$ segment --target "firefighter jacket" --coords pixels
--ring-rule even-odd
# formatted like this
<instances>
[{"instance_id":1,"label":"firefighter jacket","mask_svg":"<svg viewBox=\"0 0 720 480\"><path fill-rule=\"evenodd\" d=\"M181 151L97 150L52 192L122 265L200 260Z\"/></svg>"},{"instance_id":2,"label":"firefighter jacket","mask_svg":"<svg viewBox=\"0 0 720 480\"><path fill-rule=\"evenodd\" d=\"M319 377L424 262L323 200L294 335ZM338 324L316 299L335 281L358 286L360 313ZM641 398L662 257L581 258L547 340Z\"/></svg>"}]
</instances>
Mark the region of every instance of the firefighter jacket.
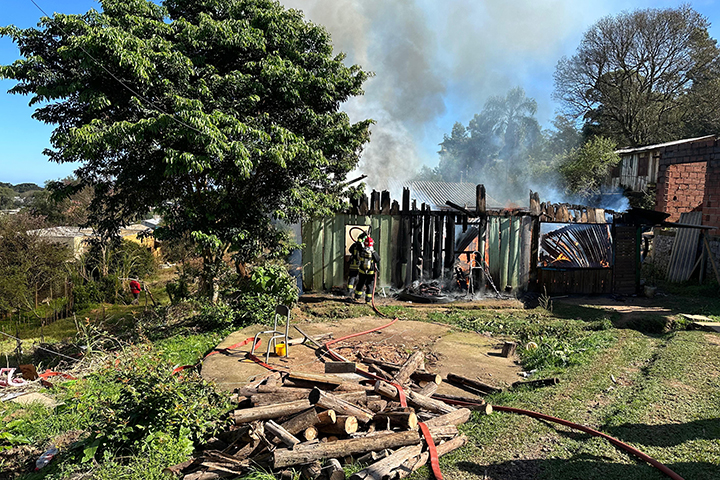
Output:
<instances>
[{"instance_id":1,"label":"firefighter jacket","mask_svg":"<svg viewBox=\"0 0 720 480\"><path fill-rule=\"evenodd\" d=\"M369 248L363 248L359 253L359 265L358 269L360 274L374 274L379 267L380 261L379 255L373 249Z\"/></svg>"},{"instance_id":2,"label":"firefighter jacket","mask_svg":"<svg viewBox=\"0 0 720 480\"><path fill-rule=\"evenodd\" d=\"M358 270L360 260L359 256L360 252L364 248L361 241L355 241L349 248L350 255L349 268L352 272Z\"/></svg>"}]
</instances>

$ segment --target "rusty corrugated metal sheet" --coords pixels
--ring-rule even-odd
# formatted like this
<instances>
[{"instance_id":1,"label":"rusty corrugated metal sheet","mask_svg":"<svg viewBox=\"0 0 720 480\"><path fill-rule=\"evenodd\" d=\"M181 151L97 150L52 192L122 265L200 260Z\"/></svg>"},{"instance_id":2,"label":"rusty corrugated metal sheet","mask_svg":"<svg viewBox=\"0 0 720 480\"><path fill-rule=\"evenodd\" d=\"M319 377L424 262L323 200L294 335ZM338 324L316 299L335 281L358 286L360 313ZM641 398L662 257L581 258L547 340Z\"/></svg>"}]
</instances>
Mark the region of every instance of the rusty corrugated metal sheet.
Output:
<instances>
[{"instance_id":1,"label":"rusty corrugated metal sheet","mask_svg":"<svg viewBox=\"0 0 720 480\"><path fill-rule=\"evenodd\" d=\"M689 280L694 268L697 258L700 233L700 229L688 228L679 228L674 240L669 263L667 276L667 280L671 282L681 282ZM681 214L679 223L691 225L702 225L702 212L687 212Z\"/></svg>"}]
</instances>

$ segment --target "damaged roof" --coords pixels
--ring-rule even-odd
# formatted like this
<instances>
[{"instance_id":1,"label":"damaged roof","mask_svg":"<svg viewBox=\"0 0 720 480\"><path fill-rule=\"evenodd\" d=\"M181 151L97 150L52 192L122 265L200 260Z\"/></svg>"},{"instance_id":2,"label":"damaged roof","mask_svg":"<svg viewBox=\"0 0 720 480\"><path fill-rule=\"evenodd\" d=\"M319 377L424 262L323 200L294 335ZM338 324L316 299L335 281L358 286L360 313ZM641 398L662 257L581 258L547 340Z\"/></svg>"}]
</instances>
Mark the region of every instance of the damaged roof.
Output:
<instances>
[{"instance_id":1,"label":"damaged roof","mask_svg":"<svg viewBox=\"0 0 720 480\"><path fill-rule=\"evenodd\" d=\"M409 185L411 197L416 199L419 204L424 203L428 205L434 210L447 209L451 208L445 204L448 200L460 206L473 210L476 206L476 184L464 182L460 183L421 181L414 181ZM503 206L497 201L486 193L486 206L489 208L497 208Z\"/></svg>"}]
</instances>

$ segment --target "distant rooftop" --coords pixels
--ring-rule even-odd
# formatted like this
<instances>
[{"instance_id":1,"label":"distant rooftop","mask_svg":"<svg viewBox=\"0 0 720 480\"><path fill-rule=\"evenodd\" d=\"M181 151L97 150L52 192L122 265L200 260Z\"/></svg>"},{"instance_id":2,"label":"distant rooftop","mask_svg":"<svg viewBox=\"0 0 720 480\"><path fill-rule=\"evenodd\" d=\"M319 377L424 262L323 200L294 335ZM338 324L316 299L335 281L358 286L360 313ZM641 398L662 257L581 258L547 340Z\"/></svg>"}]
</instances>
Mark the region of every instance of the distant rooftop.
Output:
<instances>
[{"instance_id":1,"label":"distant rooftop","mask_svg":"<svg viewBox=\"0 0 720 480\"><path fill-rule=\"evenodd\" d=\"M69 238L91 236L94 234L93 230L89 228L84 228L69 226L58 226L46 228L27 231L27 233L44 237L52 237L61 238L59 237Z\"/></svg>"}]
</instances>

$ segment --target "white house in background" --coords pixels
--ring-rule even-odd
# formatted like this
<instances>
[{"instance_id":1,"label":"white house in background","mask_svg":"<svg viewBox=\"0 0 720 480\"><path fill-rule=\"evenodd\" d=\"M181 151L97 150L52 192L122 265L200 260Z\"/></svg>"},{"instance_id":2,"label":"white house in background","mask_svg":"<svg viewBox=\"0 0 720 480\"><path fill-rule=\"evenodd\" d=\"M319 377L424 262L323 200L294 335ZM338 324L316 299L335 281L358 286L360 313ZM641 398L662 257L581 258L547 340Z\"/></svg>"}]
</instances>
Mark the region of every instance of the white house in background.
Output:
<instances>
[{"instance_id":1,"label":"white house in background","mask_svg":"<svg viewBox=\"0 0 720 480\"><path fill-rule=\"evenodd\" d=\"M69 226L59 226L27 231L31 235L35 235L50 242L65 245L72 250L75 257L78 258L84 253L88 240L95 235L91 228L84 228Z\"/></svg>"}]
</instances>

